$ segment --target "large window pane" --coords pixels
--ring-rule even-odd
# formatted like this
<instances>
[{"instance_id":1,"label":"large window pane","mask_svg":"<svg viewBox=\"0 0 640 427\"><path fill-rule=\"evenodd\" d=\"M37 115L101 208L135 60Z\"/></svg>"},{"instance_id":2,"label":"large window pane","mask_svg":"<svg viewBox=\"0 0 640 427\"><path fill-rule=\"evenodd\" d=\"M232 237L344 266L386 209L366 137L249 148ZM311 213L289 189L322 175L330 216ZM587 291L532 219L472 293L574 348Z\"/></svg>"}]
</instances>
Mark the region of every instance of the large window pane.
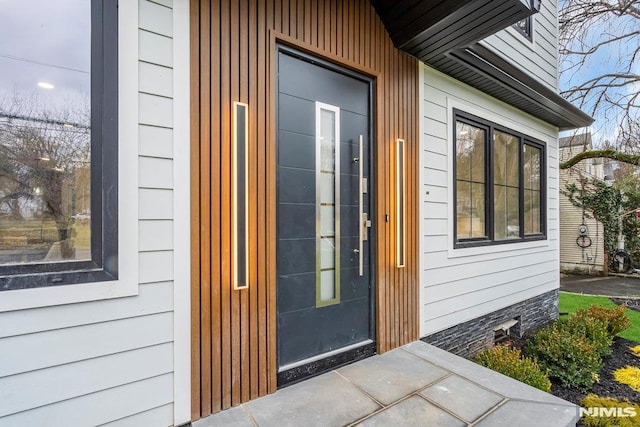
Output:
<instances>
[{"instance_id":1,"label":"large window pane","mask_svg":"<svg viewBox=\"0 0 640 427\"><path fill-rule=\"evenodd\" d=\"M91 2L84 0L49 1L31 0L9 0L0 3L0 116L0 265L50 262L64 260L86 260L91 258L91 169L90 94L91 82Z\"/></svg>"},{"instance_id":2,"label":"large window pane","mask_svg":"<svg viewBox=\"0 0 640 427\"><path fill-rule=\"evenodd\" d=\"M541 215L541 195L542 191L541 184L541 149L528 144L523 144L523 151L524 200L525 234L537 234L542 232Z\"/></svg>"},{"instance_id":3,"label":"large window pane","mask_svg":"<svg viewBox=\"0 0 640 427\"><path fill-rule=\"evenodd\" d=\"M544 146L524 135L478 117L455 111L455 198L456 224L455 248L468 247L541 239L545 237L544 212L545 191Z\"/></svg>"},{"instance_id":4,"label":"large window pane","mask_svg":"<svg viewBox=\"0 0 640 427\"><path fill-rule=\"evenodd\" d=\"M457 192L456 196L457 216L457 239L474 238L481 238L486 236L485 208L486 184L486 163L485 156L487 135L486 130L461 122L456 122L456 184Z\"/></svg>"},{"instance_id":5,"label":"large window pane","mask_svg":"<svg viewBox=\"0 0 640 427\"><path fill-rule=\"evenodd\" d=\"M493 159L494 181L494 236L495 240L516 239L520 238L519 211L519 189L520 185L519 178L519 155L520 139L513 135L499 131L494 131Z\"/></svg>"}]
</instances>

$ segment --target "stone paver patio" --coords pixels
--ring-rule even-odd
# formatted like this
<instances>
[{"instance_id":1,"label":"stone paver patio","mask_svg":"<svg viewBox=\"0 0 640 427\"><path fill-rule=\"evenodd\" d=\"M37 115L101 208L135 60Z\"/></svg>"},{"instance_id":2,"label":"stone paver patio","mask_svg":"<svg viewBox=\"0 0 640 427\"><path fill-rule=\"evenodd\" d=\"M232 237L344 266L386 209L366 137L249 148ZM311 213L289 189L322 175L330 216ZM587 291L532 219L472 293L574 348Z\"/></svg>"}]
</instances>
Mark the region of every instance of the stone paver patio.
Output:
<instances>
[{"instance_id":1,"label":"stone paver patio","mask_svg":"<svg viewBox=\"0 0 640 427\"><path fill-rule=\"evenodd\" d=\"M578 409L575 405L420 341L417 341L387 353L369 358L280 390L275 393L213 415L195 422L193 427L232 426L257 426L262 427L279 426L418 426L539 427L574 427L579 418Z\"/></svg>"}]
</instances>

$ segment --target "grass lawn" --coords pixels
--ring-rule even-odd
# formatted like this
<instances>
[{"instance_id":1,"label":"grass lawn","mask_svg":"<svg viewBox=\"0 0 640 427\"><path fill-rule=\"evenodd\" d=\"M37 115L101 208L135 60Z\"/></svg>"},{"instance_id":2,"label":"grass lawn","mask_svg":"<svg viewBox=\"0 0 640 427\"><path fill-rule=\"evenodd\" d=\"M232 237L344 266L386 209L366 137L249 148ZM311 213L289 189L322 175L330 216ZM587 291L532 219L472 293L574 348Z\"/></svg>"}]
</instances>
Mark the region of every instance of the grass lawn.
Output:
<instances>
[{"instance_id":1,"label":"grass lawn","mask_svg":"<svg viewBox=\"0 0 640 427\"><path fill-rule=\"evenodd\" d=\"M559 299L559 310L562 312L567 312L572 313L583 308L588 308L592 305L597 306L602 306L606 308L615 308L616 304L612 303L607 297L588 296L560 292ZM640 343L640 312L627 309L626 312L631 322L630 328L620 333L619 336Z\"/></svg>"}]
</instances>

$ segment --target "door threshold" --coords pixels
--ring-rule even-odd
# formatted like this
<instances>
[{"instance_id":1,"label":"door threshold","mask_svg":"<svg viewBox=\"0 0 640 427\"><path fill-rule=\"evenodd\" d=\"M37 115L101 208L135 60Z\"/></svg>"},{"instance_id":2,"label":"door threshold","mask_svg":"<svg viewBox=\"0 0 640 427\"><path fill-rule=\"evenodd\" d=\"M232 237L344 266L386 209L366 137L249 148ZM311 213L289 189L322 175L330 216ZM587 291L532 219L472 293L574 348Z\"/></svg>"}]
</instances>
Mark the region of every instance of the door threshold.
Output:
<instances>
[{"instance_id":1,"label":"door threshold","mask_svg":"<svg viewBox=\"0 0 640 427\"><path fill-rule=\"evenodd\" d=\"M367 340L334 350L283 366L278 369L277 380L277 386L280 388L291 385L304 380L366 358L376 354L376 346L374 341L367 339Z\"/></svg>"}]
</instances>

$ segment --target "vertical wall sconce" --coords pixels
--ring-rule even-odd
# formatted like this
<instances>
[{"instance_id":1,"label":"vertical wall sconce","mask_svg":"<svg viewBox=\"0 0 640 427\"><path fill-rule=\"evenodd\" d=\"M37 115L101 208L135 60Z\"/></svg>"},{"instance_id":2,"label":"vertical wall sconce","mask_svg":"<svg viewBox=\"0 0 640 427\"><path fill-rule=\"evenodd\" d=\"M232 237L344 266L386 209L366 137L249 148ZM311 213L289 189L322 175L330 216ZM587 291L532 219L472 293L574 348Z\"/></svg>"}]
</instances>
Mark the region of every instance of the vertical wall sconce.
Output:
<instances>
[{"instance_id":1,"label":"vertical wall sconce","mask_svg":"<svg viewBox=\"0 0 640 427\"><path fill-rule=\"evenodd\" d=\"M233 250L232 275L233 286L235 290L247 289L249 285L248 262L249 239L248 220L249 199L248 184L248 156L249 148L248 105L240 102L233 102L233 114L232 166L232 246Z\"/></svg>"},{"instance_id":2,"label":"vertical wall sconce","mask_svg":"<svg viewBox=\"0 0 640 427\"><path fill-rule=\"evenodd\" d=\"M397 194L396 198L397 222L397 268L405 267L406 231L406 204L405 181L405 141L402 139L397 139L396 144L396 188Z\"/></svg>"}]
</instances>

